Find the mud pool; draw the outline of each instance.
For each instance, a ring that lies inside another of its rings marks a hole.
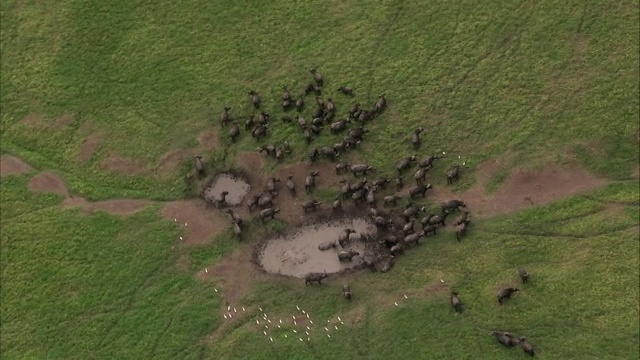
[[[206,200],[215,200],[220,198],[220,195],[224,190],[229,192],[226,198],[227,204],[232,206],[239,205],[244,199],[250,188],[249,183],[242,178],[229,173],[223,173],[216,176],[212,182],[211,185],[206,188],[203,195]]]
[[[259,263],[267,272],[301,278],[310,272],[319,272],[336,273],[362,264],[362,257],[364,253],[366,244],[360,241],[360,234],[374,235],[377,231],[376,226],[364,219],[357,218],[332,221],[305,226],[295,229],[291,233],[267,241],[262,250],[259,257]],[[346,228],[352,228],[357,232],[350,235],[350,239],[343,250],[354,250],[360,253],[349,262],[340,262],[337,255],[341,249],[339,245],[326,251],[319,250],[317,246],[324,242],[336,240]]]

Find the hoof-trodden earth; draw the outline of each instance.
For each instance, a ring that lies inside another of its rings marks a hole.
[[[364,245],[356,239],[361,232],[375,234],[376,228],[361,218],[344,221],[326,220],[317,222],[313,225],[304,225],[317,215],[305,216],[300,206],[301,201],[309,198],[302,189],[298,197],[292,197],[283,189],[275,204],[280,210],[277,218],[286,222],[291,232],[282,236],[261,242],[258,264],[254,264],[249,251],[237,251],[232,254],[244,254],[225,258],[208,271],[199,271],[197,278],[223,280],[225,298],[236,301],[242,298],[251,282],[260,277],[260,267],[269,273],[300,277],[311,271],[334,273],[360,265],[362,261],[361,256],[355,256],[351,262],[342,262],[338,260],[336,247],[322,252],[317,246],[324,241],[336,239],[345,227],[353,227],[357,233],[350,236],[354,239],[345,248],[363,253]],[[453,192],[449,186],[438,186],[426,197],[432,202],[455,198],[463,199],[475,216],[484,217],[515,211],[522,208],[546,204],[558,199],[602,186],[607,183],[606,179],[595,176],[576,166],[564,168],[551,164],[537,171],[521,168],[514,170],[494,193],[487,193],[484,188],[500,167],[500,162],[490,161],[480,165],[475,172],[476,183],[467,191]],[[182,244],[187,246],[202,245],[210,242],[231,224],[220,210],[208,206],[202,198],[164,202],[161,215],[183,228]],[[246,197],[260,193],[270,176],[284,178],[291,173],[300,185],[309,171],[318,170],[322,173],[318,183],[319,188],[335,187],[340,179],[334,172],[330,163],[307,164],[299,163],[276,169],[274,174],[264,174],[264,158],[256,153],[240,153],[238,157],[238,165],[248,170],[248,184],[238,192],[236,212],[248,221],[256,216],[256,211],[250,214],[244,205]],[[81,208],[87,215],[99,210],[122,216],[131,215],[155,202],[139,199],[115,199],[93,203],[69,193],[63,180],[53,172],[45,171],[34,176],[29,183],[30,191],[57,193],[65,198],[61,205],[65,208]],[[1,177],[32,171],[33,167],[13,155],[3,155],[0,159]],[[329,211],[325,202],[322,212]],[[232,196],[227,199],[235,203]]]

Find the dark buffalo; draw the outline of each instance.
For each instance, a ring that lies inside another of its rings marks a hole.
[[[463,237],[466,233],[467,225],[468,225],[470,221],[468,220],[466,220],[456,226],[455,231],[455,235],[457,240],[460,241],[462,236]]]
[[[352,261],[352,258],[355,256],[359,255],[359,252],[358,252],[351,250],[343,250],[338,253],[338,259],[341,261]]]
[[[525,268],[520,268],[518,272],[519,272],[519,276],[523,284],[528,282],[530,274],[529,273]]]
[[[412,162],[416,160],[416,157],[414,156],[409,156],[411,157],[407,157],[401,160],[396,164],[396,168],[399,174],[400,175],[402,171],[410,167]]]
[[[506,299],[510,299],[512,294],[515,292],[519,291],[519,289],[514,287],[510,287],[508,288],[504,288],[499,291],[497,296],[499,304],[502,305],[505,298]]]
[[[533,357],[535,354],[535,352],[533,346],[529,343],[525,337],[520,337],[519,340],[520,340],[520,344],[524,352],[528,354]]]
[[[312,199],[310,200],[304,201],[301,205],[305,213],[306,213],[310,210],[312,211],[316,211],[321,203],[322,202]]]
[[[287,178],[286,186],[289,191],[291,195],[291,196],[295,197],[296,195],[296,188],[295,184],[293,180],[293,176],[292,175],[288,175]]]
[[[200,175],[204,175],[205,173],[205,169],[204,164],[202,160],[202,156],[200,155],[196,155],[195,158],[195,168],[198,174]]]
[[[262,222],[266,221],[264,220],[267,219],[273,219],[274,217],[280,210],[276,208],[268,208],[260,211],[259,216]]]
[[[350,87],[346,86],[342,86],[337,90],[346,95],[353,96],[353,89]]]
[[[226,126],[230,120],[230,117],[229,110],[231,110],[231,107],[226,107],[225,105],[224,109],[225,110],[221,113],[220,118],[222,126]]]
[[[461,313],[462,311],[462,303],[458,296],[458,292],[454,291],[451,294],[450,301],[452,306],[456,312]]]
[[[420,184],[410,188],[409,193],[410,198],[413,198],[419,195],[421,195],[423,198],[427,196],[426,195],[427,190],[431,189],[433,185],[429,184]]]
[[[447,184],[449,185],[453,184],[454,180],[458,180],[459,178],[459,174],[460,170],[459,166],[455,166],[450,169],[446,171],[445,175],[447,180]]]
[[[411,139],[412,144],[414,147],[418,147],[420,144],[420,134],[425,130],[421,127],[413,131],[413,133]]]
[[[316,282],[320,285],[321,285],[321,281],[325,278],[329,276],[328,275],[325,270],[325,272],[323,273],[316,273],[312,272],[305,275],[305,286],[312,283],[312,282]]]
[[[455,210],[459,210],[460,206],[466,208],[466,204],[462,201],[457,199],[450,199],[452,200],[448,200],[441,203],[440,206],[443,211]]]
[[[253,105],[256,109],[259,108],[260,104],[261,101],[258,93],[252,90],[248,93],[251,97],[251,100]]]
[[[322,251],[325,251],[336,247],[337,245],[335,241],[327,241],[329,242],[325,242],[318,245],[318,249]]]
[[[394,205],[394,206],[398,203],[396,202],[402,198],[402,197],[398,195],[392,195],[384,197],[383,202],[384,202],[384,206]]]
[[[315,178],[320,175],[318,171],[314,171],[308,175],[305,180],[305,191],[308,195],[315,187]]]
[[[354,176],[358,176],[360,174],[366,175],[368,171],[372,171],[374,167],[364,164],[355,164],[350,166],[350,170],[351,170]]]
[[[347,284],[343,285],[342,286],[342,293],[346,300],[351,300],[352,294],[350,286]]]

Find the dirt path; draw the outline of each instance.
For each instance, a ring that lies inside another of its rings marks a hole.
[[[206,203],[200,199],[173,201],[166,203],[162,211],[162,215],[169,220],[177,222],[184,229],[183,244],[188,245],[201,245],[207,242],[230,226],[230,222],[216,209],[207,208]]]
[[[64,182],[59,176],[52,172],[41,172],[32,178],[28,185],[29,189],[34,192],[42,192],[55,193],[64,196],[65,198],[62,204],[62,208],[81,208],[85,214],[91,214],[98,210],[102,210],[115,215],[125,216],[133,214],[140,211],[154,202],[146,200],[122,199],[118,199],[96,202],[90,202],[83,198],[72,196],[68,191]]]
[[[185,245],[199,245],[205,243],[220,233],[229,225],[227,220],[219,212],[206,208],[205,202],[199,199],[166,202],[161,214],[169,220],[175,221],[185,230],[185,234],[182,238]],[[126,199],[117,199],[95,202],[90,202],[83,198],[71,196],[68,191],[62,179],[57,175],[51,172],[42,172],[29,181],[29,190],[36,192],[47,192],[59,194],[66,197],[61,206],[66,209],[71,208],[79,208],[86,214],[92,214],[99,210],[105,211],[114,215],[125,216],[135,214],[154,202],[146,200]]]
[[[547,204],[559,199],[597,188],[606,184],[608,180],[594,175],[575,165],[568,168],[563,168],[555,164],[549,164],[538,170],[532,170],[524,168],[515,168],[504,182],[492,193],[486,193],[485,188],[492,176],[499,169],[499,164],[495,161],[490,161],[480,165],[476,173],[476,183],[467,191],[460,193],[454,193],[445,187],[434,188],[432,193],[427,196],[438,201],[456,198],[465,201],[475,217],[484,217],[516,211],[523,208]]]
[[[237,304],[248,292],[253,282],[258,278],[262,277],[255,267],[255,265],[251,262],[252,252],[251,246],[244,246],[235,250],[219,262],[212,266],[197,272],[196,277],[201,280],[218,280],[222,284],[225,301],[230,304]]]

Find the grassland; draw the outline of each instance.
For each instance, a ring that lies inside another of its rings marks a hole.
[[[177,199],[189,192],[184,180],[189,158],[171,174],[158,171],[161,157],[170,150],[197,147],[197,137],[203,130],[218,128],[218,114],[226,104],[239,119],[252,112],[246,92],[255,88],[266,99],[265,108],[277,117],[282,84],[300,90],[309,80],[308,68],[317,65],[331,88],[347,83],[356,89],[356,100],[368,105],[384,92],[391,103],[385,115],[368,126],[372,131],[355,158],[364,156],[384,173],[392,161],[414,152],[405,139],[417,125],[427,128],[423,151],[462,154],[473,171],[482,161],[509,155],[510,160],[487,187],[495,191],[514,165],[541,166],[549,162],[576,162],[613,182],[601,189],[549,205],[478,221],[469,240],[457,245],[446,232],[408,255],[388,274],[361,274],[354,280],[356,297],[350,305],[337,295],[339,283],[306,289],[296,280],[259,281],[242,302],[249,307],[261,306],[277,317],[291,314],[292,301],[312,310],[319,320],[342,315],[348,322],[342,333],[303,344],[294,339],[269,342],[254,328],[251,316],[222,328],[223,299],[210,283],[196,281],[194,273],[221,260],[235,249],[249,250],[224,234],[209,245],[187,249],[178,245],[179,228],[158,216],[158,205],[124,218],[102,213],[86,216],[75,210],[62,210],[60,196],[30,193],[26,184],[35,172],[2,178],[0,224],[2,283],[0,303],[2,357],[8,359],[168,358],[320,359],[339,358],[441,358],[508,359],[525,354],[500,348],[488,333],[496,327],[524,334],[538,347],[540,357],[552,359],[637,359],[639,350],[638,179],[639,139],[639,7],[636,1],[443,2],[395,1],[292,2],[288,1],[189,1],[185,2],[81,1],[34,2],[2,0],[0,92],[0,152],[20,157],[39,170],[53,169],[62,175],[72,193],[92,200],[116,198]],[[535,275],[531,285],[503,309],[495,304],[495,288],[514,282],[514,269],[523,264]],[[296,152],[290,161],[302,159],[307,149],[294,126],[274,126],[269,143],[289,139]],[[204,156],[228,162],[240,151],[253,150],[256,144],[246,135],[233,147],[221,132],[221,148]],[[138,175],[128,176],[105,170],[103,160],[112,154],[136,160],[141,166]],[[436,288],[441,278],[459,290],[467,307],[464,315],[455,316],[447,304],[449,294]],[[87,135],[101,133],[102,142],[87,162],[76,161]],[[314,144],[333,144],[333,138],[323,134]],[[468,188],[474,177],[468,175],[456,189]],[[337,106],[343,110],[349,101],[335,95]],[[411,296],[397,308],[392,304],[405,294]]]

